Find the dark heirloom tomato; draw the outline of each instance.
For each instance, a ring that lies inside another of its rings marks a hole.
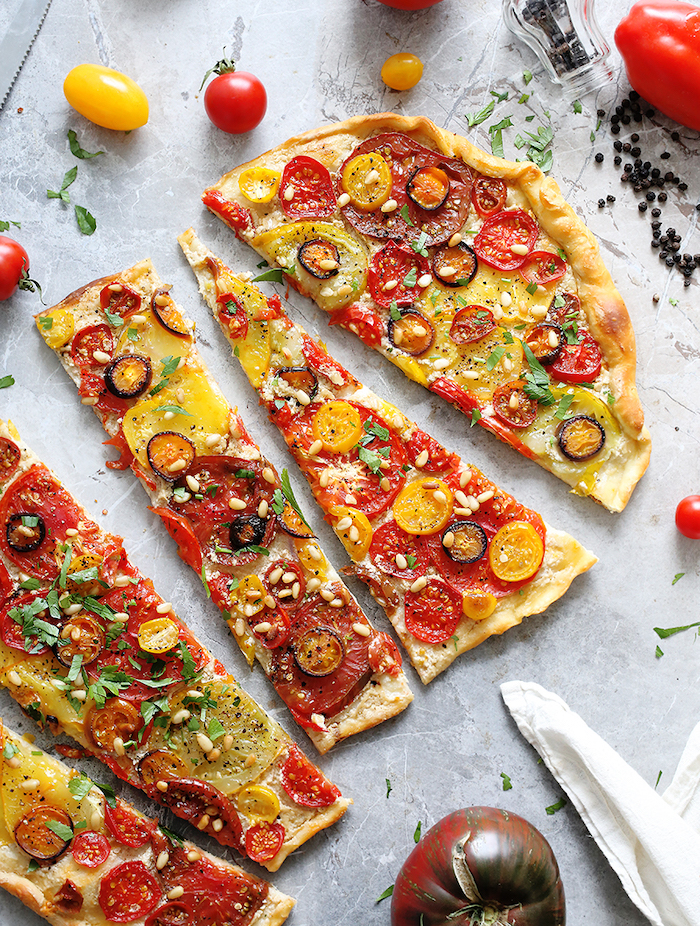
[[[562,326],[566,323],[570,323],[578,320],[580,316],[581,306],[579,298],[574,294],[568,292],[564,292],[556,295],[551,302],[547,312],[545,322]]]
[[[339,789],[326,778],[303,754],[295,744],[293,744],[280,770],[282,786],[294,802],[302,806],[316,808],[330,806],[342,795]]]
[[[429,167],[417,167],[410,176],[406,186],[407,196],[419,207],[427,211],[434,211],[444,204],[450,191],[450,180],[446,173],[438,167],[431,166]]]
[[[325,166],[315,159],[305,155],[299,155],[288,162],[283,171],[279,189],[279,199],[285,214],[292,220],[320,218],[332,215],[335,210],[335,197],[329,172]]]
[[[434,644],[443,643],[451,638],[462,615],[462,595],[440,578],[431,577],[424,588],[416,592],[409,590],[404,597],[406,630],[422,642]]]
[[[94,355],[96,350],[111,356],[114,346],[114,339],[110,328],[106,323],[83,328],[74,335],[71,347],[71,357],[78,367],[103,366],[105,360],[97,360]]]
[[[323,239],[315,239],[304,242],[297,252],[297,258],[302,267],[315,278],[324,280],[338,274],[340,263],[340,257],[338,247],[331,242]]]
[[[155,317],[162,327],[171,333],[179,337],[187,337],[190,333],[190,329],[187,325],[179,309],[169,293],[170,286],[154,289],[151,301],[151,309]]]
[[[107,367],[104,374],[104,380],[107,387],[117,398],[124,399],[134,398],[144,393],[150,385],[152,377],[152,370],[150,358],[136,354],[127,354],[116,358]]]
[[[418,310],[410,308],[405,308],[400,311],[399,319],[390,318],[388,325],[388,338],[393,346],[412,356],[419,356],[429,350],[435,340],[435,331],[431,322]]]
[[[241,849],[242,827],[237,811],[231,801],[213,786],[202,780],[191,778],[166,780],[168,788],[165,792],[153,789],[149,789],[154,797],[167,806],[178,816],[198,826],[200,830],[216,838],[221,844]],[[212,824],[218,818],[223,825],[217,833]]]
[[[534,218],[526,212],[520,209],[502,211],[492,215],[485,220],[474,241],[474,250],[480,260],[497,269],[507,271],[520,268],[525,262],[528,255],[532,250],[539,234],[539,228]]]
[[[374,255],[370,267],[368,279],[370,292],[375,302],[388,309],[395,301],[398,306],[412,305],[423,291],[418,285],[418,281],[425,273],[430,274],[430,265],[427,259],[421,256],[411,249],[390,241]]]
[[[521,428],[527,427],[534,422],[537,415],[538,407],[537,401],[526,393],[521,380],[513,380],[497,387],[494,392],[492,402],[495,413],[507,424],[512,427]]]
[[[553,364],[549,367],[549,371],[555,379],[566,382],[593,382],[600,372],[602,363],[602,356],[597,343],[589,333],[579,331],[578,336],[579,340],[577,344],[564,344],[561,351]]]
[[[218,313],[218,317],[221,322],[227,326],[229,335],[234,339],[244,338],[248,330],[248,315],[236,296],[231,293],[225,293],[217,296]]]
[[[392,893],[391,926],[449,926],[453,924],[491,923],[495,926],[565,926],[565,898],[557,862],[549,844],[539,831],[521,817],[503,810],[486,807],[471,807],[447,815],[427,832],[402,866]]]
[[[145,916],[156,906],[163,894],[162,890],[156,879],[143,862],[136,860],[131,860],[113,868],[102,877],[98,897],[99,904],[106,918],[111,922],[128,923]]]
[[[45,804],[38,804],[23,815],[16,825],[14,831],[15,841],[21,849],[40,864],[45,865],[57,860],[67,849],[72,839],[73,825],[70,815],[61,808]],[[66,839],[55,832],[48,826],[52,823],[60,825],[70,831],[70,837]]]
[[[468,305],[458,311],[455,315],[449,332],[450,336],[455,343],[460,345],[475,342],[485,337],[497,328],[492,311],[480,305]]]
[[[485,218],[497,212],[503,208],[507,197],[507,187],[503,179],[480,176],[475,179],[472,191],[472,201],[478,214]]]
[[[564,335],[562,329],[557,325],[549,323],[543,323],[537,325],[529,331],[525,339],[537,360],[542,364],[547,365],[553,363],[560,353],[564,343]]]
[[[328,325],[339,325],[353,332],[365,343],[373,347],[379,346],[385,331],[385,324],[382,318],[370,309],[357,303],[353,304],[333,312],[329,319]]]
[[[473,279],[478,269],[478,264],[475,252],[466,244],[462,242],[450,247],[449,243],[441,246],[433,255],[432,267],[435,275],[444,286],[457,287],[468,285]]]
[[[117,315],[124,319],[137,312],[141,307],[141,296],[131,288],[119,282],[114,282],[104,287],[100,294],[100,304],[102,309],[106,309],[112,314]]]
[[[586,415],[577,415],[564,421],[559,428],[557,437],[559,446],[564,456],[577,462],[588,460],[599,452],[604,445],[606,437],[603,426],[594,418]]]

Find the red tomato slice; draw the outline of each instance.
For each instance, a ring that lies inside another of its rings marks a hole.
[[[217,297],[218,313],[219,321],[226,325],[230,336],[235,339],[245,338],[248,330],[248,315],[236,296],[231,293],[225,293]]]
[[[437,644],[445,642],[452,637],[462,615],[462,595],[440,578],[430,578],[426,586],[419,592],[407,591],[404,598],[406,630],[422,642]]]
[[[460,309],[455,315],[450,330],[450,336],[454,342],[461,345],[478,341],[490,334],[497,327],[492,311],[480,305],[470,305]]]
[[[336,201],[330,174],[326,167],[318,161],[305,155],[299,155],[288,162],[283,171],[278,193],[281,205],[286,215],[293,220],[328,217],[335,211]],[[290,188],[293,192],[292,199],[287,199],[285,195]]]
[[[189,521],[182,515],[167,508],[162,507],[154,508],[149,506],[150,510],[159,516],[171,537],[178,545],[178,555],[197,572],[201,572],[202,564],[202,552],[197,538]]]
[[[245,833],[245,847],[247,856],[257,863],[261,863],[271,860],[281,849],[285,839],[286,832],[284,826],[278,823],[259,822],[250,827]]]
[[[374,531],[369,550],[370,558],[374,565],[384,573],[413,581],[427,570],[428,559],[422,549],[416,544],[416,536],[406,533],[393,519],[384,523]],[[407,562],[406,568],[402,568],[396,564],[396,554],[403,556]]]
[[[383,319],[370,309],[354,302],[349,306],[333,312],[329,319],[329,325],[340,325],[356,334],[363,342],[372,347],[380,346],[382,338],[386,332],[386,325]]]
[[[293,712],[298,722],[305,726],[310,725],[313,713],[332,717],[353,700],[372,675],[368,657],[368,648],[372,637],[363,637],[352,629],[353,624],[362,620],[362,613],[353,599],[344,607],[332,607],[317,594],[304,603],[294,616],[294,621],[285,645],[272,651],[272,656],[270,677],[278,693]],[[328,629],[343,642],[342,662],[329,674],[324,676],[313,676],[302,671],[295,658],[294,648],[305,633],[316,628]]]
[[[505,271],[517,269],[523,265],[528,255],[532,250],[539,234],[539,226],[533,217],[523,210],[517,209],[502,211],[494,214],[486,219],[475,239],[473,248],[479,258],[492,267]],[[528,248],[524,255],[512,251],[512,246]]]
[[[428,461],[420,468],[429,474],[446,472],[456,469],[459,464],[459,455],[449,452],[433,438],[419,428],[415,428],[410,438],[404,445],[409,460],[415,467],[417,458],[424,452],[428,452]]]
[[[136,848],[144,845],[149,842],[156,825],[155,821],[150,821],[138,815],[127,805],[118,799],[116,807],[112,808],[105,803],[105,821],[107,828],[113,837],[121,844],[132,848]]]
[[[385,673],[394,676],[398,676],[402,663],[402,659],[397,647],[393,640],[384,632],[378,632],[372,639],[369,649],[369,662],[374,673]]]
[[[202,201],[207,208],[222,219],[236,234],[240,238],[239,232],[252,230],[254,226],[250,211],[230,200],[226,199],[220,191],[215,189],[206,189],[202,196]]]
[[[123,431],[121,425],[119,431],[111,438],[102,443],[106,446],[112,446],[119,452],[119,457],[115,460],[110,460],[106,461],[106,466],[111,469],[124,470],[130,467],[133,462],[134,458]]]
[[[145,926],[188,926],[192,921],[192,910],[190,906],[180,901],[171,901],[153,911],[146,920]]]
[[[120,398],[112,393],[107,387],[103,375],[83,368],[81,372],[81,380],[78,394],[83,398],[93,398],[97,400],[94,407],[101,411],[115,414],[121,417],[129,407],[129,400]]]
[[[4,606],[14,588],[14,583],[8,571],[2,562],[0,562],[0,607]]]
[[[8,438],[0,437],[0,484],[8,481],[15,472],[19,464],[21,457],[21,452],[18,446]]]
[[[416,282],[426,273],[431,274],[429,260],[421,256],[411,249],[400,246],[391,240],[374,255],[370,267],[368,279],[370,292],[375,302],[382,307],[389,308],[395,301],[398,306],[412,305],[423,291]]]
[[[301,806],[317,808],[332,805],[341,795],[339,789],[329,781],[323,775],[301,752],[294,743],[289,749],[289,753],[281,769],[281,782],[288,795]]]
[[[361,417],[365,430],[374,426],[389,432],[388,440],[377,436],[366,444],[366,449],[389,463],[389,468],[380,470],[376,476],[359,457],[359,449],[355,447],[346,453],[336,454],[322,450],[312,458],[299,461],[301,466],[312,477],[314,493],[321,507],[327,512],[336,507],[341,507],[352,504],[346,500],[348,496],[355,499],[351,506],[360,510],[370,519],[384,512],[392,503],[405,481],[405,473],[402,468],[406,463],[406,455],[400,441],[380,417],[357,403],[352,403]],[[316,403],[308,406],[293,418],[285,434],[289,443],[307,450],[315,440],[312,429],[312,420],[320,406]],[[322,487],[319,482],[320,474],[330,468],[331,476],[326,487]],[[385,492],[380,483],[385,476],[389,481],[389,488]]]
[[[44,599],[45,591],[37,591],[35,592],[27,592],[8,601],[0,612],[0,635],[4,643],[11,648],[36,655],[42,655],[49,651],[49,646],[39,642],[37,634],[31,634],[25,637],[22,631],[22,624],[14,619],[13,614],[17,616],[25,609],[31,619],[31,613],[35,610],[34,603],[45,606],[37,615],[38,619],[53,626],[57,626],[57,622],[51,618]]]
[[[106,324],[84,327],[74,336],[71,347],[71,355],[73,360],[79,367],[96,365],[103,366],[104,364],[95,360],[94,353],[97,349],[111,356],[114,348],[114,340],[111,329]]]
[[[306,581],[303,569],[298,563],[285,559],[278,559],[271,564],[265,574],[265,586],[267,590],[275,600],[276,604],[289,612],[296,610],[303,602],[306,588]],[[270,576],[275,574],[278,569],[282,569],[282,578],[273,583],[270,580]],[[296,598],[293,593],[296,583],[298,587]],[[292,594],[286,594],[280,597],[280,592],[292,592]]]
[[[543,250],[531,251],[520,269],[520,274],[528,284],[546,285],[562,278],[566,274],[567,264],[558,254]]]
[[[98,899],[101,908],[106,918],[113,922],[128,923],[145,916],[154,908],[163,895],[160,885],[143,862],[135,860],[123,863],[110,870],[101,880]]]
[[[74,837],[71,849],[75,862],[85,868],[96,868],[105,862],[111,853],[110,843],[104,835],[93,831],[81,833]]]
[[[502,179],[485,177],[476,178],[472,191],[472,201],[478,214],[483,217],[487,217],[501,210],[505,203],[507,196],[507,185]]]
[[[573,345],[565,343],[559,355],[552,365],[548,367],[550,372],[557,380],[567,382],[593,382],[600,373],[602,362],[602,355],[596,342],[589,333],[579,331],[579,343]]]
[[[538,403],[524,391],[522,380],[514,380],[498,386],[494,392],[492,402],[495,412],[506,424],[516,428],[525,428],[534,422],[538,411]]]
[[[137,312],[141,307],[141,296],[136,292],[124,284],[115,281],[103,288],[100,294],[100,304],[102,309],[106,309],[111,313],[119,316],[124,319]],[[116,290],[109,288],[113,286],[121,287]]]
[[[574,294],[568,292],[557,294],[550,305],[545,320],[545,322],[562,326],[567,323],[578,322],[580,317],[581,304],[579,298]],[[559,301],[560,305],[555,304]]]

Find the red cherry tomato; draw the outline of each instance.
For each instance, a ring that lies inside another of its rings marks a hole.
[[[413,581],[425,572],[429,564],[428,559],[423,550],[416,545],[416,536],[407,533],[393,520],[389,520],[376,529],[373,534],[369,552],[370,558],[373,564],[384,573]],[[400,566],[396,560],[397,553],[401,555],[406,562],[405,567],[399,558]]]
[[[397,9],[409,11],[417,10],[427,8],[441,2],[441,0],[379,0],[379,2],[387,6]]]
[[[406,628],[414,637],[423,642],[435,644],[443,643],[451,638],[462,615],[462,595],[440,578],[431,578],[423,589],[418,592],[408,591],[405,596],[405,620]]]
[[[478,214],[483,217],[487,217],[497,212],[503,208],[507,195],[507,187],[504,181],[498,178],[478,177],[475,181],[472,190],[472,201]]]
[[[5,236],[0,236],[0,302],[8,299],[17,289],[23,280],[27,278],[29,267],[29,260],[27,252],[19,243]]]
[[[548,251],[539,250],[530,252],[520,270],[520,274],[528,284],[545,285],[560,279],[566,274],[566,262],[558,255]]]
[[[386,326],[382,318],[370,309],[357,303],[353,303],[349,306],[339,309],[332,314],[329,320],[329,325],[339,324],[343,327],[352,331],[365,343],[373,347],[378,347],[386,330]]]
[[[96,868],[105,862],[111,853],[111,848],[108,839],[100,833],[90,831],[81,833],[74,838],[71,851],[76,863],[87,868]]]
[[[143,917],[151,911],[161,899],[163,893],[156,879],[143,862],[136,860],[126,862],[110,870],[101,880],[98,898],[100,906],[106,918],[111,922],[128,923]]]
[[[246,831],[245,838],[246,853],[254,862],[263,863],[272,859],[282,847],[286,835],[285,828],[279,823],[260,822],[252,826]]]
[[[475,239],[473,248],[479,258],[490,266],[500,270],[512,270],[520,268],[533,248],[539,233],[537,222],[524,210],[516,209],[498,212],[486,219]],[[519,252],[522,245],[527,249],[525,253],[518,253],[511,249],[515,246]]]
[[[118,801],[115,809],[105,805],[105,820],[107,828],[114,838],[123,845],[134,848],[142,846],[149,842],[155,827],[155,823],[139,816],[124,803]]]
[[[548,368],[553,376],[559,381],[568,382],[591,382],[596,379],[601,369],[602,359],[600,350],[595,340],[586,331],[579,334],[581,339],[578,344],[565,344],[554,363]]]
[[[107,324],[83,327],[74,337],[71,348],[71,357],[78,367],[100,366],[105,364],[96,360],[94,356],[95,351],[101,351],[111,356],[114,346],[114,341],[111,330]]]
[[[286,215],[293,220],[298,220],[328,217],[334,212],[336,201],[330,174],[326,167],[315,159],[305,155],[301,155],[291,159],[284,168],[278,192],[282,207]],[[286,198],[291,194],[291,199]]]
[[[524,428],[533,423],[537,415],[538,407],[537,401],[525,393],[522,380],[515,380],[498,386],[494,392],[492,403],[496,414],[508,425],[518,428]]]
[[[240,134],[248,132],[257,127],[264,117],[267,107],[267,95],[264,87],[260,80],[252,74],[244,71],[230,71],[219,74],[207,87],[204,98],[205,109],[212,123],[222,130],[230,134]]]
[[[369,288],[374,302],[388,309],[394,301],[399,306],[406,306],[414,303],[422,291],[417,282],[425,273],[430,274],[430,265],[427,259],[422,257],[411,249],[400,246],[391,241],[375,254],[369,270]]]
[[[676,511],[676,525],[680,533],[691,539],[700,539],[700,495],[692,495],[683,499],[678,505]]]

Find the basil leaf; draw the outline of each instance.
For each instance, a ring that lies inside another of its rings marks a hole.
[[[77,222],[81,232],[85,235],[92,235],[96,229],[96,220],[88,210],[84,207],[76,204],[74,208]]]
[[[93,781],[81,772],[80,775],[71,779],[68,784],[68,789],[78,802],[82,801],[87,795],[93,787]]]
[[[500,772],[500,776],[503,780],[502,788],[504,792],[512,789],[512,785],[510,777],[506,773]]]
[[[70,842],[73,837],[73,829],[70,827],[56,820],[49,820],[43,825],[66,842]]]
[[[393,790],[389,779],[387,778],[385,779],[386,785],[386,797],[388,798],[391,791]]]
[[[7,375],[0,378],[0,388],[7,388],[15,384],[15,378],[11,375]]]
[[[253,278],[252,282],[256,282],[267,281],[280,283],[284,281],[285,275],[285,270],[274,268],[268,270]]]
[[[546,813],[549,815],[553,815],[559,810],[563,808],[567,803],[566,798],[562,797],[559,801],[545,808]]]
[[[414,843],[419,843],[421,836],[422,824],[419,820],[414,833]]]
[[[378,903],[387,898],[393,895],[394,885],[392,884],[377,898],[376,903]]]
[[[101,150],[94,153],[90,153],[81,147],[78,142],[76,132],[71,129],[68,132],[68,137],[71,153],[76,157],[80,159],[90,159],[96,157],[105,153],[105,152]]]
[[[289,504],[301,519],[304,524],[310,529],[311,528],[303,514],[294,494],[289,477],[288,470],[284,468],[280,476],[280,480],[284,494]]]
[[[654,631],[659,637],[663,639],[684,631],[691,629],[695,627],[700,627],[700,622],[696,622],[687,625],[670,628],[665,628],[653,627]]]
[[[486,121],[493,112],[495,105],[495,100],[492,99],[483,109],[476,113],[467,113],[466,117],[469,127],[471,127],[479,125]]]

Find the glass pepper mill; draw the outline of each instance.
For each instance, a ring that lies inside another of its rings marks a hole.
[[[602,87],[612,79],[612,71],[607,61],[611,50],[602,35],[595,17],[594,0],[503,0],[503,15],[509,29],[535,51],[551,79],[561,84],[568,95],[577,96]]]

